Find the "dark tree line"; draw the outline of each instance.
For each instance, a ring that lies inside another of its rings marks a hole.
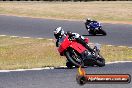
[[[91,1],[132,1],[132,0],[0,0],[1,1],[75,1],[73,2],[80,1],[86,1],[84,2]]]

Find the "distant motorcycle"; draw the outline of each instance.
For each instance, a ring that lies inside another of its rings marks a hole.
[[[86,25],[88,29],[87,29],[89,33],[90,34],[94,35],[98,34],[107,35],[107,33],[102,29],[102,25],[98,22],[96,21],[94,22],[90,22],[90,23]]]
[[[66,65],[68,68],[72,68],[73,66],[77,67],[81,66],[83,67],[88,66],[92,66],[96,65],[100,67],[105,66],[105,59],[99,54],[99,50],[96,46],[93,48],[95,52],[94,55],[89,52],[89,50],[84,47],[84,46],[77,42],[76,41],[75,39],[71,40],[71,38],[70,40],[68,34],[67,36],[63,36],[59,41],[59,45],[58,50],[61,56],[65,56],[67,58],[67,62]],[[88,38],[85,38],[85,42],[89,43],[88,42]]]

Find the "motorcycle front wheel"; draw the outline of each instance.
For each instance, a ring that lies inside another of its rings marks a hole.
[[[100,55],[101,56],[97,58],[96,61],[97,66],[101,67],[105,66],[105,59]]]
[[[75,50],[68,50],[70,51],[66,51],[65,54],[66,57],[69,62],[71,62],[74,66],[78,67],[82,66],[80,67],[84,67],[84,63],[82,59]]]

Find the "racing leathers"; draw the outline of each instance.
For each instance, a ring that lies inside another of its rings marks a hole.
[[[77,33],[73,33],[69,31],[67,32],[62,36],[64,36],[68,35],[69,37],[69,39],[76,39],[77,42],[81,44],[86,48],[92,53],[94,52],[92,48],[84,41],[84,37],[80,35]],[[61,38],[58,38],[56,42],[56,44],[57,48],[59,46],[58,42],[59,44],[59,39]]]
[[[92,27],[90,25],[94,23],[97,23],[97,21],[93,20],[91,21],[87,21],[85,22],[85,26],[88,31],[92,29],[94,28],[90,28]]]

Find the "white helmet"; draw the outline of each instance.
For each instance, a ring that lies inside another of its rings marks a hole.
[[[86,21],[89,22],[93,20],[91,18],[87,18]]]
[[[61,38],[64,34],[64,29],[63,31],[62,27],[59,27],[55,29],[54,34],[54,35],[56,39]]]

